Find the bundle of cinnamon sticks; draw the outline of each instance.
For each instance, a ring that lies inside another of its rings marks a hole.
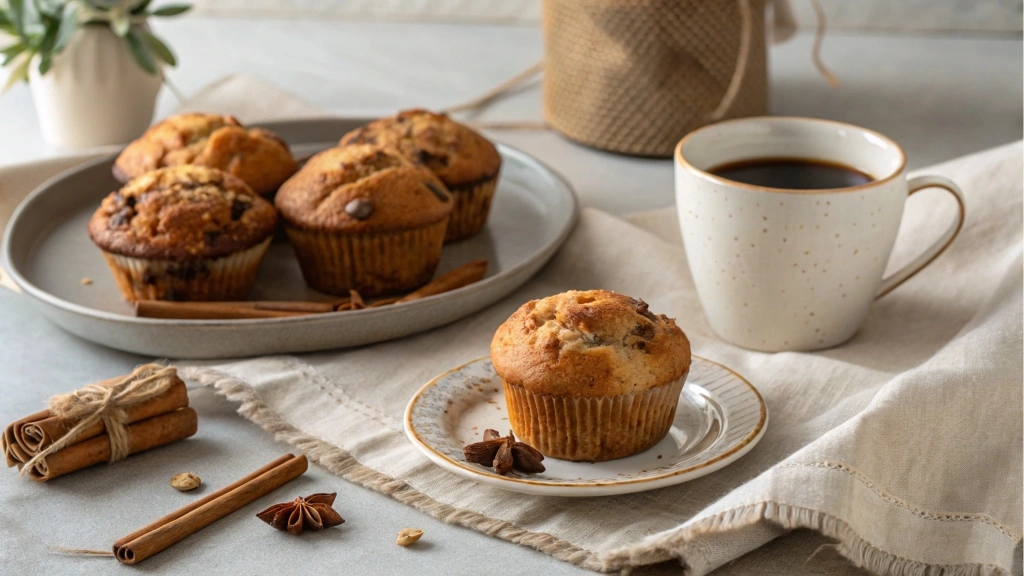
[[[51,408],[30,415],[7,426],[0,441],[8,467],[16,466],[33,480],[43,482],[112,459],[112,455],[123,456],[140,452],[192,436],[197,430],[197,414],[188,405],[189,401],[185,383],[177,377],[173,368],[148,364],[128,375],[101,381],[87,388],[101,396],[104,389],[116,390],[120,395],[111,395],[102,406],[98,403],[95,409],[104,410],[101,419],[75,432],[75,428],[88,419],[82,416],[70,418],[54,412],[55,401],[68,399],[60,397],[51,398]],[[149,378],[146,390],[125,389],[139,382],[141,378]],[[107,428],[107,421],[119,425],[114,444]]]
[[[140,317],[174,319],[234,319],[279,318],[370,308],[406,303],[460,288],[479,281],[484,278],[487,268],[487,260],[477,259],[449,271],[406,295],[381,299],[368,303],[354,290],[350,291],[350,297],[334,301],[317,302],[307,301],[249,301],[227,302],[185,302],[142,300],[136,301],[136,315]]]

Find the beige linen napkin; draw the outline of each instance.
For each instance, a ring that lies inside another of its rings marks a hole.
[[[968,219],[960,239],[928,269],[874,305],[864,327],[850,343],[824,352],[763,354],[721,343],[709,330],[695,294],[671,208],[624,219],[587,209],[566,245],[540,274],[504,301],[459,322],[423,334],[363,348],[308,355],[183,364],[186,374],[240,403],[239,413],[305,452],[316,463],[357,484],[386,493],[437,518],[529,546],[588,569],[611,571],[678,558],[688,574],[705,574],[797,527],[814,529],[836,540],[838,553],[876,573],[898,575],[1019,574],[1022,524],[1022,320],[1022,144],[1017,143],[930,168],[959,182],[968,198]],[[405,438],[401,421],[407,401],[420,386],[439,373],[486,353],[492,331],[522,302],[568,289],[601,287],[645,298],[653,310],[674,316],[693,341],[694,352],[732,367],[759,388],[772,414],[765,437],[748,455],[722,470],[686,484],[638,494],[592,499],[531,497],[482,486],[443,471],[423,457]],[[894,259],[902,261],[928,244],[948,216],[947,202],[914,196]],[[250,99],[219,99],[214,91],[203,104],[248,117],[265,118]],[[238,77],[225,83],[240,97],[265,89],[263,84]]]

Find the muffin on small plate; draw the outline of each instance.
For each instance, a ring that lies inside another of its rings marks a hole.
[[[601,461],[624,457],[644,451],[662,439],[671,428],[679,398],[691,363],[689,340],[671,318],[651,313],[643,301],[605,290],[571,291],[523,304],[496,332],[491,343],[491,360],[496,373],[502,378],[510,422],[515,435],[547,456],[574,461]]]
[[[277,215],[272,205],[257,195],[240,179],[217,169],[190,165],[154,170],[134,180],[105,198],[88,223],[89,236],[102,251],[124,297],[129,300],[242,300],[247,296],[277,224]]]
[[[328,149],[311,158],[300,171],[280,188],[275,200],[307,283],[319,291],[346,296],[352,288],[365,297],[411,290],[429,281],[439,263],[446,229],[453,204],[450,193],[431,172],[408,161],[397,152],[367,145],[352,145]]]
[[[260,128],[246,129],[235,117],[198,113],[188,113],[170,117],[154,125],[124,149],[113,164],[113,176],[123,184],[145,173],[159,168],[191,164],[221,169],[244,180],[256,193],[265,197],[272,195],[282,183],[297,171],[298,167],[286,143],[272,132]]]
[[[340,144],[364,144],[396,148],[408,159],[430,169],[450,190],[454,198],[454,204],[445,241],[450,242],[465,239],[479,232],[486,223],[501,167],[501,157],[494,145],[478,133],[444,115],[417,109],[400,112],[396,116],[372,122],[345,135]]]

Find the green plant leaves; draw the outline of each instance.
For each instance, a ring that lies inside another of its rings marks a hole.
[[[149,50],[160,60],[166,64],[172,66],[176,66],[177,62],[174,54],[168,46],[159,38],[147,30],[142,30],[142,38]]]
[[[41,19],[41,15],[34,1],[32,0],[8,0],[8,8],[13,17],[12,19],[19,36],[27,39],[32,36],[39,36],[45,33],[45,28]]]
[[[78,18],[80,8],[77,3],[70,3],[64,8],[59,25],[54,48],[55,53],[61,52],[67,45],[74,34],[79,28],[80,24]]]
[[[0,94],[7,92],[11,88],[19,82],[24,82],[28,80],[28,70],[33,56],[29,53],[25,53],[20,56],[19,63],[15,66],[3,87],[0,90]]]
[[[16,44],[0,49],[0,54],[3,58],[0,62],[0,66],[6,66],[12,62],[16,57],[24,52],[27,48],[23,43],[19,42]]]
[[[137,4],[131,11],[132,14],[135,15],[143,14],[148,7],[152,0],[143,0]]]
[[[175,54],[163,40],[151,33],[146,25],[147,17],[165,17],[181,15],[193,7],[186,3],[168,4],[150,11],[152,0],[0,0],[0,30],[15,37],[15,44],[0,49],[0,67],[12,67],[12,72],[7,82],[8,88],[20,81],[27,80],[30,67],[38,55],[38,70],[41,75],[49,72],[56,57],[69,46],[74,35],[88,23],[107,24],[114,34],[124,39],[130,54],[137,65],[149,74],[158,74],[161,64],[174,67],[177,63]]]
[[[152,56],[147,48],[134,30],[129,30],[125,38],[131,55],[137,64],[145,71],[150,74],[157,74],[157,66]]]
[[[129,13],[125,10],[120,8],[116,8],[109,13],[111,29],[119,37],[125,37],[128,33],[132,25]]]
[[[8,0],[8,6],[7,10],[10,15],[9,21],[13,27],[15,34],[23,38],[24,38],[23,24],[24,18],[24,0]]]
[[[7,33],[11,35],[18,35],[15,29],[13,23],[7,15],[1,8],[0,11],[0,30]]]
[[[38,68],[39,73],[41,76],[46,74],[52,66],[52,56],[48,54],[41,56],[40,61]]]
[[[190,10],[192,6],[188,4],[168,4],[150,12],[149,15],[153,16],[164,17],[180,15]]]

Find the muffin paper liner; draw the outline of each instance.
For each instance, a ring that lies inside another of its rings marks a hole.
[[[351,289],[355,289],[364,297],[413,290],[431,279],[440,260],[447,222],[442,220],[421,228],[397,232],[355,235],[306,230],[288,226],[287,231],[307,283],[316,290],[346,297]]]
[[[145,300],[206,301],[229,300],[245,300],[252,286],[259,266],[271,242],[270,237],[255,246],[224,257],[181,262],[168,260],[136,258],[103,251],[104,256],[124,297],[130,301]]]
[[[464,239],[474,235],[482,229],[486,223],[489,213],[491,202],[497,185],[498,175],[482,183],[470,188],[457,188],[451,189],[454,204],[444,242],[452,242]]]
[[[545,395],[532,393],[524,387],[505,383],[504,388],[511,427],[518,438],[549,457],[577,461],[601,461],[624,457],[644,451],[660,441],[668,432],[673,422],[679,397],[688,372],[679,379],[661,386],[633,394],[604,397],[582,397]]]

